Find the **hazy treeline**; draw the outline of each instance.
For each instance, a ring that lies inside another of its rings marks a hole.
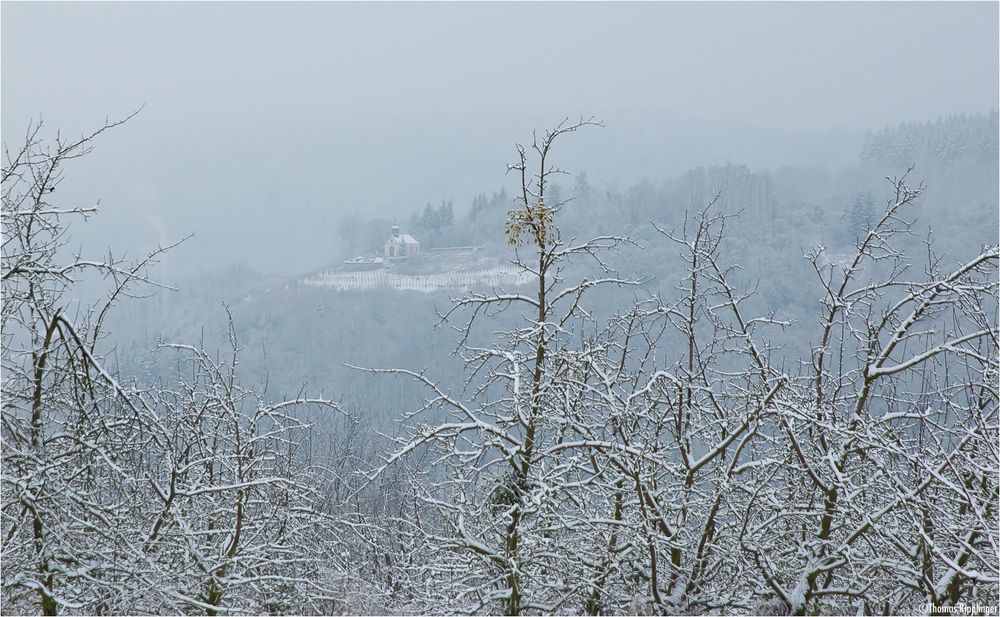
[[[885,207],[885,175],[917,163],[912,175],[928,184],[921,199],[913,205],[914,232],[898,240],[912,255],[923,254],[928,231],[933,229],[935,246],[946,259],[957,260],[969,247],[993,243],[998,219],[995,115],[966,117],[962,125],[971,136],[967,156],[948,162],[916,157],[903,165],[867,161],[861,151],[856,166],[840,169],[789,167],[755,170],[739,164],[694,169],[625,187],[593,186],[585,173],[555,177],[550,188],[554,200],[572,197],[560,226],[567,237],[606,233],[627,235],[643,247],[624,246],[612,260],[629,273],[646,278],[643,289],[670,295],[685,266],[674,248],[661,242],[651,223],[674,228],[719,193],[718,206],[727,213],[740,213],[739,222],[727,229],[727,254],[743,268],[732,276],[742,285],[757,287],[757,301],[799,324],[814,323],[821,299],[802,290],[815,276],[802,255],[816,245],[826,246],[829,255],[846,259],[863,228]],[[154,339],[187,340],[205,338],[212,345],[223,343],[224,317],[220,303],[225,300],[237,316],[236,326],[245,345],[242,366],[251,379],[268,372],[272,393],[291,393],[304,384],[364,408],[366,420],[377,425],[394,420],[400,406],[419,394],[394,381],[374,384],[343,365],[424,367],[452,386],[463,382],[462,364],[449,356],[455,342],[446,330],[434,330],[438,310],[448,306],[448,296],[394,291],[338,292],[300,285],[300,279],[258,274],[240,265],[225,271],[177,280],[178,292],[160,291],[144,301],[124,304],[109,317],[124,370],[136,371],[154,363],[142,376],[152,377],[165,368],[151,351]],[[479,244],[487,254],[512,258],[502,233],[512,203],[514,186],[484,191],[465,207],[451,206],[452,215],[439,222],[432,213],[448,206],[448,201],[417,207],[395,219],[405,231],[416,235],[424,247]],[[364,253],[380,254],[393,219],[346,215],[338,225],[327,255],[317,257],[317,265],[336,266],[341,259]],[[812,344],[805,330],[796,329],[777,334],[792,366]],[[621,290],[595,291],[593,309],[608,315],[621,305]],[[912,126],[915,135],[940,132],[940,122]],[[986,142],[994,143],[992,159],[971,145]]]

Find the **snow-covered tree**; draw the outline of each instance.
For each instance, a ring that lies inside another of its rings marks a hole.
[[[735,284],[740,268],[725,259],[725,229],[737,215],[714,200],[675,230],[656,229],[681,250],[687,273],[676,285],[676,300],[637,295],[610,319],[601,322],[584,306],[585,291],[605,284],[631,288],[640,282],[614,273],[602,254],[628,240],[611,236],[578,243],[562,239],[557,224],[562,205],[545,202],[547,176],[559,170],[546,161],[553,139],[565,131],[561,125],[533,145],[540,171],[529,175],[525,148],[512,170],[521,174],[520,207],[510,212],[506,232],[521,265],[539,284],[531,295],[497,290],[457,298],[444,323],[469,310],[470,318],[456,326],[470,375],[463,394],[448,392],[423,373],[403,370],[374,370],[411,377],[433,393],[424,406],[405,417],[408,428],[375,476],[419,454],[432,462],[412,474],[415,498],[407,527],[407,566],[398,572],[416,610],[437,612],[728,613],[910,612],[920,606],[996,602],[997,432],[997,247],[990,247],[948,272],[931,249],[921,277],[896,241],[911,229],[904,212],[920,193],[902,178],[892,180],[893,198],[860,227],[854,256],[831,258],[819,247],[806,256],[818,276],[822,313],[812,357],[795,368],[769,343],[777,329],[802,328],[765,309],[750,290]],[[481,316],[508,316],[519,308],[512,326],[494,334],[494,344],[472,343]],[[603,275],[567,281],[567,265],[582,255],[595,260]]]
[[[105,335],[108,312],[138,288],[161,287],[148,273],[164,247],[137,261],[84,259],[67,248],[67,223],[94,211],[52,202],[65,163],[88,152],[93,140],[117,122],[81,139],[45,144],[36,125],[20,150],[8,152],[3,167],[2,360],[2,599],[5,611],[24,613],[239,613],[894,614],[998,602],[998,302],[998,247],[980,247],[955,264],[939,257],[929,239],[919,260],[902,250],[913,228],[908,212],[923,190],[895,177],[884,209],[861,199],[848,209],[854,251],[809,250],[804,262],[815,273],[818,322],[794,323],[766,304],[733,259],[726,233],[769,208],[771,188],[737,167],[697,182],[684,200],[699,201],[715,180],[758,187],[749,204],[718,197],[649,230],[665,259],[681,259],[673,289],[621,274],[612,265],[616,248],[642,249],[623,236],[567,237],[572,199],[556,199],[553,146],[562,136],[598,123],[580,119],[538,135],[509,168],[519,185],[502,233],[531,288],[471,290],[454,299],[439,324],[455,333],[467,374],[460,392],[420,370],[363,368],[413,381],[427,393],[424,404],[404,415],[400,430],[377,441],[334,401],[302,395],[278,401],[240,379],[240,341],[229,309],[224,350],[159,341],[178,369],[146,382],[122,379]],[[81,307],[75,285],[89,271],[110,281],[103,301]],[[799,361],[780,345],[781,338],[803,328],[812,347]],[[496,206],[482,198],[477,221],[495,221]],[[594,296],[614,293],[616,308],[602,312]],[[338,418],[319,436],[309,418]],[[918,142],[922,131],[904,125],[901,139]]]
[[[238,343],[230,320],[231,360],[223,361],[198,346],[168,345],[191,361],[182,374],[147,384],[119,379],[104,330],[105,319],[116,303],[140,286],[158,286],[148,275],[149,267],[167,246],[132,264],[112,256],[93,261],[67,251],[67,221],[94,213],[93,208],[61,207],[52,201],[66,163],[89,152],[95,138],[120,122],[73,141],[57,137],[51,145],[40,137],[41,125],[30,127],[22,149],[7,152],[3,169],[3,330],[2,483],[2,600],[5,612],[55,614],[59,613],[106,614],[250,611],[254,613],[322,612],[337,595],[337,528],[321,511],[323,469],[304,464],[299,452],[302,432],[308,428],[294,413],[310,406],[341,414],[339,406],[329,400],[300,398],[271,403],[260,389],[242,387],[236,377]],[[105,299],[91,306],[80,306],[74,285],[89,271],[111,281]]]

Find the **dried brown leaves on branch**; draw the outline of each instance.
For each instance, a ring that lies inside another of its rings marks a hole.
[[[509,210],[505,234],[510,245],[515,246],[523,245],[526,241],[524,236],[531,237],[535,246],[544,247],[552,242],[551,230],[553,223],[552,210],[546,206],[542,201],[525,209]]]

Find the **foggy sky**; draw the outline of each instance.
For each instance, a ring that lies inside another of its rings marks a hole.
[[[175,265],[180,269],[244,262],[263,270],[290,273],[324,265],[338,216],[351,211],[403,216],[429,202],[453,197],[461,209],[475,193],[500,188],[516,142],[566,116],[598,115],[608,126],[563,143],[560,162],[604,181],[658,180],[694,165],[730,160],[758,165],[833,163],[849,155],[865,129],[998,107],[998,3],[525,4],[141,3],[2,3],[2,9],[2,128],[4,142],[15,143],[30,119],[43,118],[49,128],[76,134],[146,105],[139,117],[101,140],[94,154],[68,168],[62,199],[90,203],[101,197],[102,214],[73,235],[97,250],[109,245],[135,251],[196,232]],[[811,134],[843,143],[843,151],[810,151]]]

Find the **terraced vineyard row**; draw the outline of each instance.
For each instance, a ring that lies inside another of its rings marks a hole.
[[[510,265],[504,265],[484,269],[422,274],[405,274],[388,270],[359,271],[349,272],[325,272],[306,279],[302,283],[312,286],[333,288],[339,290],[361,290],[394,289],[427,293],[445,289],[465,289],[475,287],[489,287],[522,285],[530,282],[530,275]]]

